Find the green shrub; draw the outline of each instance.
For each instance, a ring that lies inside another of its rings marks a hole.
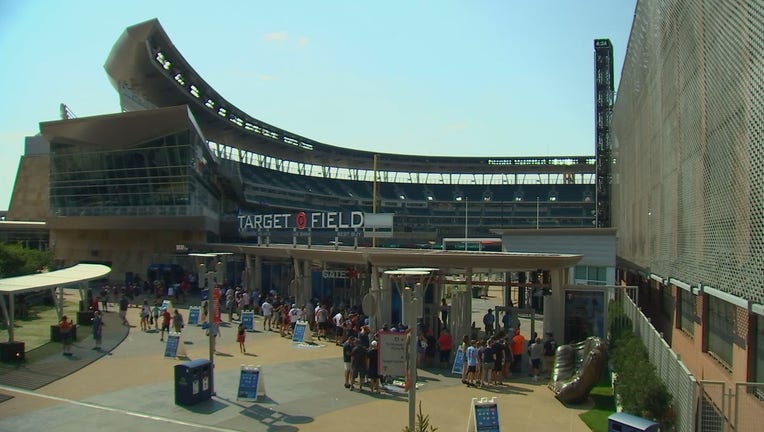
[[[657,421],[664,422],[672,417],[672,396],[659,378],[655,368],[649,360],[647,349],[639,338],[628,327],[619,329],[616,343],[610,351],[613,369],[617,373],[617,377],[615,390],[624,412],[648,418]]]

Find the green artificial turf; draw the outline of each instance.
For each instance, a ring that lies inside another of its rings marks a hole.
[[[594,403],[594,407],[590,410],[580,415],[580,417],[589,428],[595,432],[607,432],[607,421],[609,416],[616,412],[615,400],[609,383],[600,383],[592,389],[590,396]]]

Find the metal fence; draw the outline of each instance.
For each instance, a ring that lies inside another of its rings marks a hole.
[[[633,332],[642,340],[648,351],[650,361],[656,368],[657,374],[673,397],[676,430],[682,432],[694,432],[695,407],[697,383],[694,377],[665,341],[662,336],[652,325],[649,319],[640,311],[635,302],[636,292],[636,287],[623,287],[620,292],[616,292],[616,298],[622,305],[624,313],[631,320]]]
[[[737,383],[733,385],[720,381],[699,381],[700,396],[696,419],[698,432],[746,432],[761,431],[764,427],[764,383]]]

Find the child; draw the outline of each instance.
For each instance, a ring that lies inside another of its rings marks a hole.
[[[243,324],[241,322],[238,326],[237,337],[237,342],[239,343],[240,351],[240,352],[245,353],[246,353],[245,344],[246,334],[246,330]]]

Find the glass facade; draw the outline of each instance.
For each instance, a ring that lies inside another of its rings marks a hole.
[[[207,159],[204,155],[204,144],[199,136],[186,131],[127,148],[109,148],[51,142],[50,207],[53,216],[186,216],[216,214],[220,203],[208,178]]]

